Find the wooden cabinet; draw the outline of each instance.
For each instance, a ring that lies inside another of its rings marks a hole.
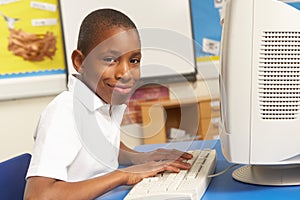
[[[144,137],[144,144],[164,143],[169,141],[168,140],[171,128],[181,129],[185,131],[193,137],[201,139],[211,139],[215,138],[218,134],[218,122],[220,114],[219,103],[218,98],[204,97],[198,97],[197,99],[173,100],[168,100],[153,102],[145,102],[140,104],[142,113],[142,121]]]

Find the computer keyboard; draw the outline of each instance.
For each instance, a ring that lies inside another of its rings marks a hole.
[[[199,150],[189,151],[189,153],[193,154],[193,159],[186,161],[191,164],[191,168],[188,170],[182,170],[178,173],[165,172],[157,175],[154,177],[145,178],[140,182],[133,187],[124,199],[125,200],[200,200],[207,188],[210,182],[211,178],[207,177],[215,171],[216,163],[216,151],[211,149],[205,149],[203,150]]]

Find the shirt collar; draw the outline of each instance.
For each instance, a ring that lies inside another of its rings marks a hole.
[[[80,80],[73,75],[69,76],[68,88],[73,94],[75,98],[79,100],[88,110],[92,112],[98,110],[103,112],[108,113],[111,105],[106,103],[100,98],[89,88]],[[123,104],[119,105],[113,106],[112,112],[114,111],[121,112],[125,110],[127,105]]]
[[[94,111],[102,107],[108,107],[110,106],[103,101],[80,80],[73,75],[70,75],[69,78],[68,87],[69,91],[71,91],[76,99],[78,99],[85,107],[91,111]]]

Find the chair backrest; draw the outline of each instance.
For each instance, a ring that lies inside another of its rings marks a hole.
[[[31,155],[27,153],[23,154],[0,163],[0,199],[7,200],[23,200],[23,196],[26,182],[25,178],[31,157]]]

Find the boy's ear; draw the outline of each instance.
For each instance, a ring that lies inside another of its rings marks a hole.
[[[78,50],[74,50],[72,53],[72,61],[74,69],[79,73],[81,73],[83,69],[83,64],[84,56],[81,51]]]

